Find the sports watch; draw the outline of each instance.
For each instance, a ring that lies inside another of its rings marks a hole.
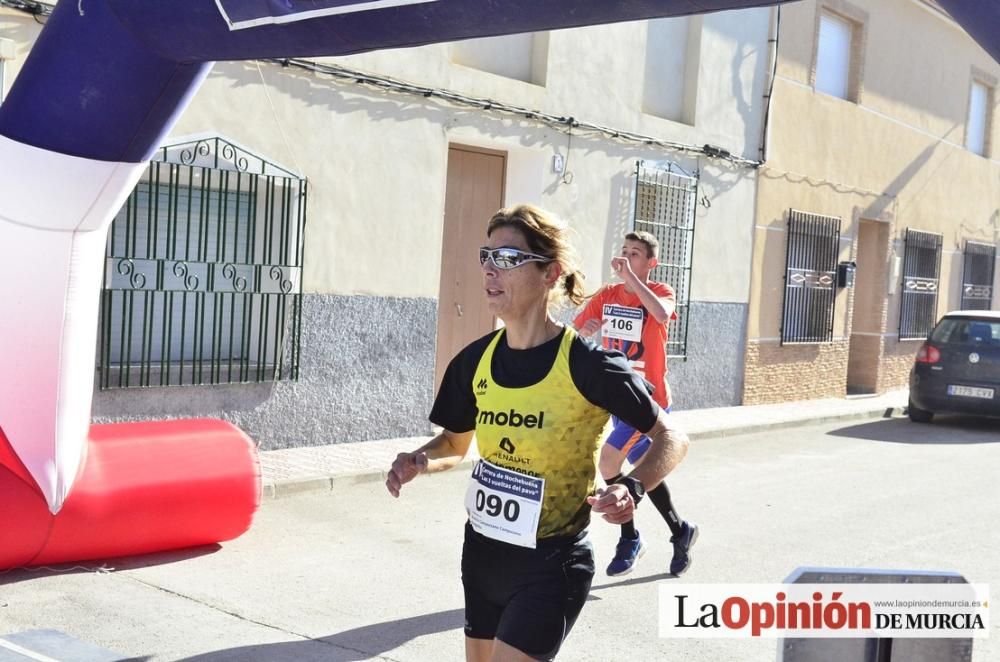
[[[623,476],[617,483],[624,485],[632,497],[635,505],[638,505],[645,495],[646,491],[641,481],[638,479],[631,476]]]

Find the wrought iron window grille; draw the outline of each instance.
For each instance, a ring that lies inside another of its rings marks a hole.
[[[301,331],[303,232],[306,216],[307,182],[302,176],[269,162],[220,137],[201,138],[161,147],[113,223],[108,237],[101,308],[97,377],[100,389],[160,386],[264,382],[298,378]]]
[[[937,322],[937,305],[940,280],[940,267],[943,236],[935,233],[925,232],[907,228],[903,263],[899,331],[899,340],[918,339],[926,339]]]
[[[836,273],[839,251],[841,218],[818,215],[792,209],[789,213],[786,246],[786,262],[781,331],[781,344],[832,343],[836,293]]]
[[[965,310],[990,310],[993,298],[993,288],[997,250],[995,245],[971,241],[966,241],[964,257],[961,308]]]
[[[658,265],[650,272],[650,280],[670,285],[675,291],[677,318],[670,322],[668,327],[667,356],[687,360],[691,278],[698,189],[700,172],[689,173],[675,163],[656,164],[639,161],[636,163],[632,230],[650,232],[659,242]]]

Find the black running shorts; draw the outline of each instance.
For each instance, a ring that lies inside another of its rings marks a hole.
[[[477,639],[498,639],[539,661],[553,659],[576,620],[588,596],[595,570],[593,548],[584,533],[574,537],[540,540],[535,550],[492,540],[477,533],[467,523],[462,558],[462,575],[465,597],[465,635]]]

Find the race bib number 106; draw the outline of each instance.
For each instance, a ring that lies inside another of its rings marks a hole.
[[[642,309],[608,304],[604,304],[602,311],[602,335],[606,338],[613,338],[635,342],[640,342],[642,333],[643,313]]]
[[[473,470],[466,498],[466,507],[473,530],[487,537],[520,546],[535,548],[537,531],[544,491],[544,479],[533,477],[497,466],[481,459]]]

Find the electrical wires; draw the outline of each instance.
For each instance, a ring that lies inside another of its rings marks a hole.
[[[578,120],[571,116],[560,116],[485,98],[472,97],[446,89],[420,86],[377,74],[368,74],[337,65],[296,58],[264,60],[288,67],[297,68],[355,83],[375,87],[392,92],[436,99],[452,104],[476,109],[519,117],[545,124],[578,136],[596,135],[626,143],[656,147],[682,153],[694,154],[730,163],[738,167],[755,169],[763,165],[762,161],[744,158],[718,146],[689,144]],[[0,6],[29,13],[39,22],[39,17],[51,14],[54,5],[34,0],[0,0]]]
[[[363,85],[371,86],[393,92],[437,99],[456,105],[521,117],[581,135],[597,135],[628,143],[659,147],[678,152],[697,154],[729,162],[737,166],[747,168],[758,168],[762,162],[737,156],[722,148],[708,144],[701,146],[678,142],[609,127],[569,117],[555,115],[486,98],[472,97],[445,89],[422,86],[401,81],[382,75],[365,73],[338,65],[294,58],[269,60],[286,67],[293,67]]]
[[[51,15],[55,5],[32,0],[0,0],[0,8],[4,7],[24,12],[32,15],[37,23],[45,23],[39,19],[39,17]]]

